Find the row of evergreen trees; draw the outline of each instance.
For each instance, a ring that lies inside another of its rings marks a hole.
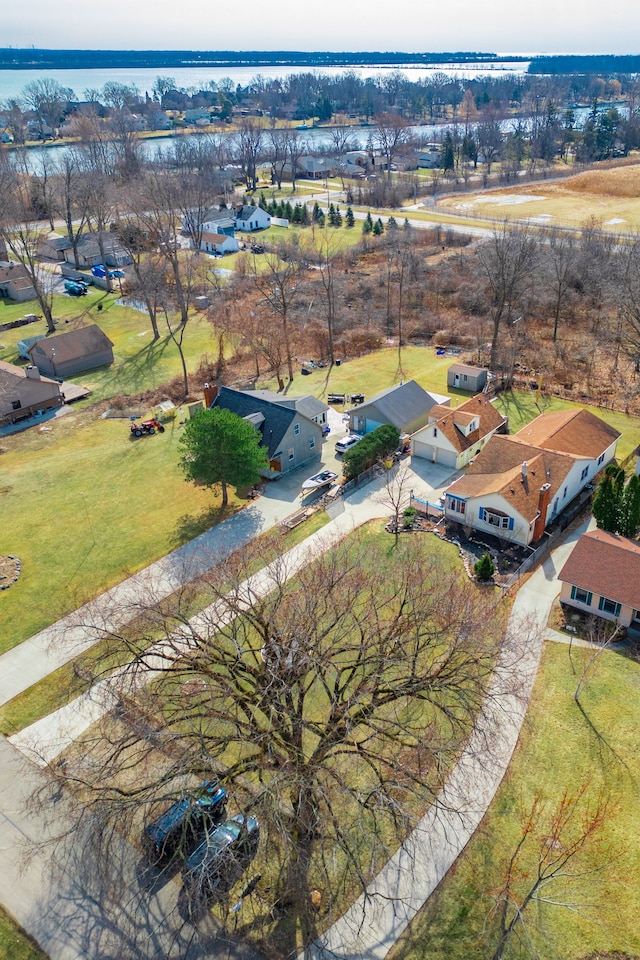
[[[625,486],[625,470],[616,464],[609,463],[594,495],[592,509],[598,527],[612,533],[618,533],[627,538],[634,537],[640,525],[640,476],[634,473]]]

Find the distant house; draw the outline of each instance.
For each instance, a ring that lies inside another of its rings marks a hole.
[[[68,237],[61,236],[55,233],[51,233],[40,240],[37,246],[37,253],[39,257],[50,260],[61,261],[65,259],[64,251],[72,248],[72,244]]]
[[[488,369],[460,363],[454,363],[448,368],[447,375],[447,386],[462,390],[467,390],[476,394],[481,392],[487,383],[488,377]]]
[[[428,169],[433,169],[441,167],[441,145],[438,143],[428,143],[417,155],[417,163],[419,168]]]
[[[0,296],[18,302],[23,302],[36,298],[36,292],[25,268],[22,264],[10,261],[0,261]]]
[[[201,235],[200,248],[202,251],[210,253],[219,253],[223,254],[237,252],[240,248],[238,240],[234,237],[216,232],[203,231]]]
[[[86,268],[98,265],[103,263],[103,256],[101,251],[97,233],[92,232],[80,235],[77,242],[78,266]],[[121,267],[133,263],[131,256],[114,234],[108,231],[101,231],[101,238],[107,267]],[[75,264],[74,252],[71,245],[64,249],[64,258],[68,263]]]
[[[271,216],[266,211],[259,207],[254,207],[246,205],[237,213],[235,225],[237,230],[249,232],[261,229],[265,229],[269,227],[271,223]]]
[[[228,409],[252,423],[261,436],[261,445],[266,448],[269,460],[269,468],[263,472],[267,478],[276,478],[319,456],[321,452],[323,430],[320,425],[290,404],[266,399],[260,395],[263,391],[242,391],[222,386],[211,404],[211,408],[218,407]]]
[[[31,361],[41,372],[53,377],[63,378],[113,362],[113,343],[96,324],[52,336],[35,343],[28,350]]]
[[[297,159],[296,164],[296,177],[301,178],[318,180],[323,179],[334,174],[335,161],[324,158],[314,157],[310,155],[306,155]],[[292,179],[292,165],[290,161],[283,164],[283,179]]]
[[[429,413],[435,405],[447,406],[451,399],[445,396],[427,392],[413,380],[407,382],[388,389],[378,394],[368,401],[348,411],[351,431],[360,434],[368,434],[381,425],[389,424],[395,426],[401,434],[413,434],[429,422]]]
[[[470,464],[466,474],[446,489],[445,515],[448,520],[525,545],[539,541],[546,529],[614,457],[619,432],[588,411],[583,409],[543,414],[515,434],[508,436],[494,435]]]
[[[479,452],[496,432],[505,426],[507,420],[484,395],[481,394],[464,402],[454,409],[438,406],[433,407],[429,413],[429,423],[414,434],[411,440],[411,455],[461,469],[467,465]]]
[[[57,408],[63,405],[64,399],[59,383],[41,375],[37,367],[31,365],[25,368],[0,361],[0,423],[15,423],[28,418],[39,412]]]
[[[559,578],[562,582],[560,597],[562,603],[588,614],[592,614],[606,620],[613,621],[640,633],[640,544],[615,534],[597,529],[583,534],[579,539],[559,574]]]
[[[235,211],[213,207],[203,212],[196,210],[188,211],[182,218],[182,230],[189,235],[193,235],[200,231],[222,234],[233,237],[235,232]]]

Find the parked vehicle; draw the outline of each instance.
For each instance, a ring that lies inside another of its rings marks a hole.
[[[355,434],[348,434],[348,435],[339,440],[335,445],[335,450],[336,454],[344,454],[363,438]]]
[[[185,855],[201,837],[206,829],[217,824],[224,818],[226,810],[227,792],[217,781],[205,781],[192,794],[175,802],[156,819],[145,827],[142,838],[144,847],[152,859],[167,859],[178,853]]]
[[[81,296],[87,294],[87,288],[85,284],[74,280],[68,280],[64,282],[64,289],[72,296]]]
[[[153,435],[157,431],[164,434],[165,428],[161,422],[157,418],[153,418],[137,423],[135,420],[130,423],[130,431],[132,436],[136,437],[140,437],[144,435]]]
[[[104,278],[107,274],[106,268],[102,264],[98,265],[94,265],[91,269],[92,275],[98,278]],[[108,270],[108,274],[110,278],[124,278],[125,274],[123,270],[120,269]]]
[[[220,825],[203,839],[186,861],[184,869],[184,880],[187,890],[192,894],[204,893],[215,888],[223,878],[234,880],[245,870],[257,852],[259,841],[259,823],[254,817],[238,814]]]

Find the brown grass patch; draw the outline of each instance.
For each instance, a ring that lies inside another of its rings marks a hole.
[[[614,169],[589,171],[568,179],[560,185],[564,190],[577,193],[587,193],[613,197],[636,198],[640,197],[640,164],[631,166],[619,167]]]

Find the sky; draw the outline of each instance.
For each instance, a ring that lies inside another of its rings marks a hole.
[[[69,0],[59,7],[47,0],[24,0],[23,4],[4,0],[0,17],[0,46],[82,49],[315,50],[341,51],[476,51],[526,53],[640,53],[640,3],[636,0],[618,0],[614,8],[599,0],[538,0],[534,3],[509,0],[449,0],[437,3],[421,0],[324,0],[316,4],[304,4],[296,0],[245,0],[241,4],[208,0],[109,0],[109,4]]]

